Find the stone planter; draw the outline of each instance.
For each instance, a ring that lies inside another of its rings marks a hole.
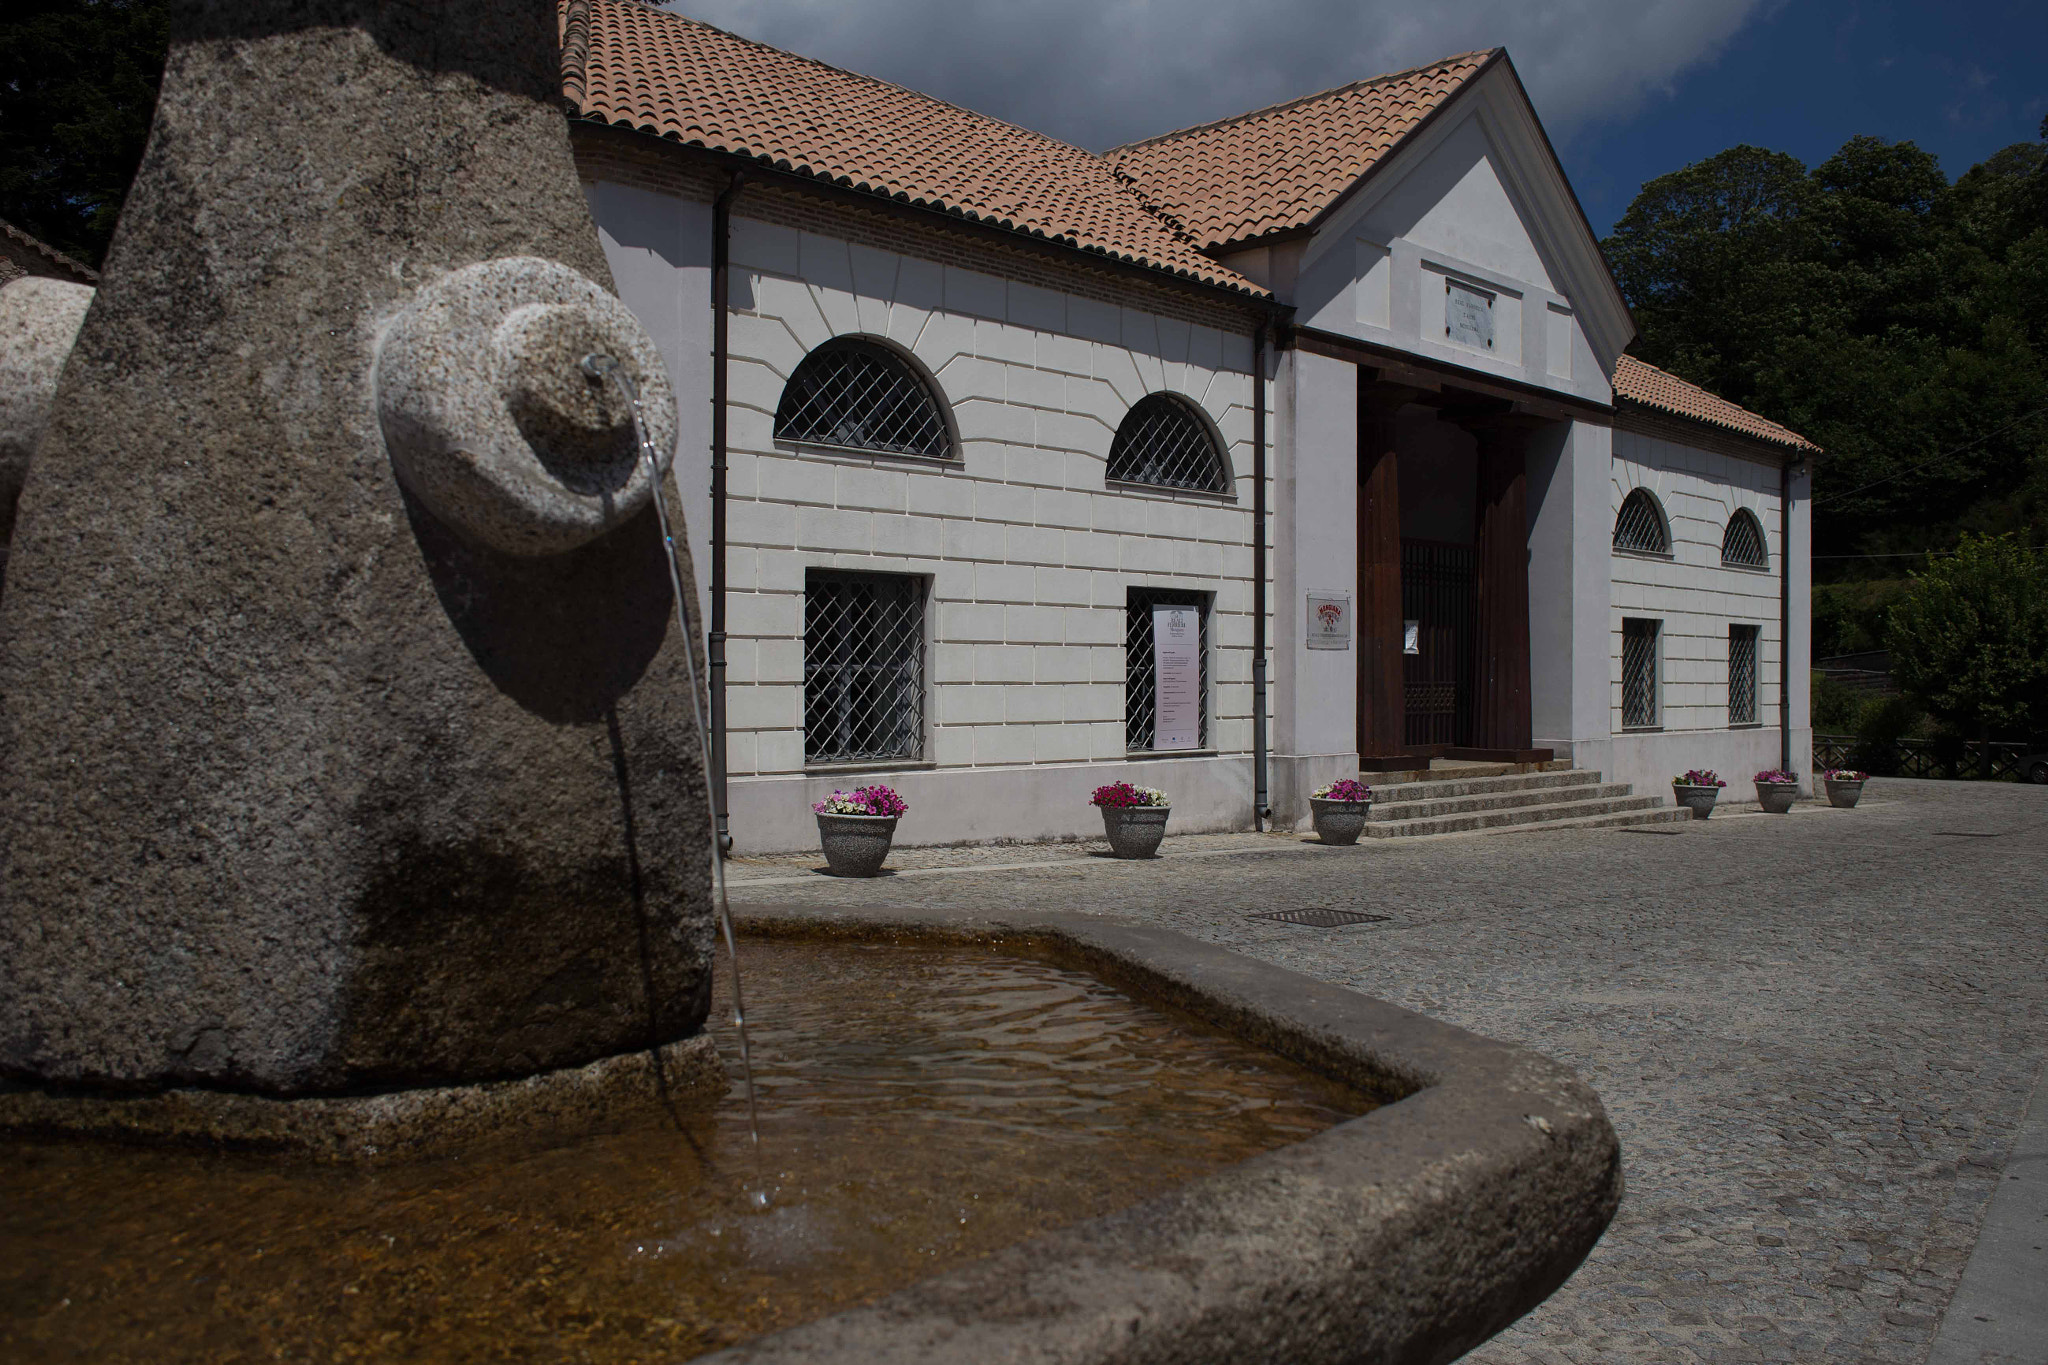
[[[898,817],[817,813],[822,850],[832,875],[850,877],[872,877],[879,873],[890,849]]]
[[[1691,811],[1693,819],[1709,819],[1715,807],[1720,787],[1673,783],[1673,793],[1676,804]]]
[[[1314,830],[1324,844],[1339,846],[1355,845],[1367,822],[1371,801],[1347,801],[1310,797]]]
[[[1825,784],[1826,795],[1831,806],[1839,808],[1854,808],[1860,799],[1864,784],[1863,780],[1844,780],[1826,779]]]
[[[1154,856],[1163,838],[1170,808],[1166,806],[1102,806],[1101,810],[1107,838],[1115,857],[1127,859],[1146,859]]]
[[[1774,783],[1756,782],[1755,786],[1759,805],[1764,812],[1778,814],[1788,813],[1798,798],[1799,790],[1797,783]]]

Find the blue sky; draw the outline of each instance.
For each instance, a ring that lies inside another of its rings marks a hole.
[[[1961,0],[1948,4],[1802,0],[734,0],[672,0],[671,7],[763,42],[896,82],[1097,150],[1468,50],[1507,45],[1597,231],[1604,234],[1646,180],[1747,140],[1817,163],[1858,132],[1911,140],[1938,153],[1952,177],[2000,146],[2036,137],[2048,98],[2048,0]]]
[[[1692,68],[1623,117],[1589,119],[1559,150],[1591,221],[1603,235],[1626,208],[1643,181],[1744,141],[1791,153],[1812,166],[1824,160],[1850,136],[1863,133],[1914,142],[1938,155],[1951,179],[2002,146],[2034,139],[2048,110],[2048,3],[1987,0],[1943,6],[1898,4],[1826,4],[1795,0],[1749,18],[1717,56]]]

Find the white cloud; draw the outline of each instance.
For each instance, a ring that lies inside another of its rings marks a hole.
[[[676,0],[670,7],[757,40],[922,91],[1097,150],[1468,50],[1506,46],[1552,137],[1562,143],[1583,128],[1627,117],[1651,94],[1667,90],[1689,68],[1713,60],[1731,37],[1775,0],[1477,0],[1454,6],[1421,0],[915,0]]]

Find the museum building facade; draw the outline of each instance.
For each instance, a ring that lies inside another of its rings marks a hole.
[[[1655,793],[1686,767],[1713,767],[1734,778],[1808,754],[1808,441],[1623,353],[1635,329],[1506,52],[1470,53],[1097,155],[902,88],[835,69],[630,0],[571,0],[563,6],[563,79],[577,161],[618,291],[661,346],[678,393],[678,472],[712,661],[723,809],[742,852],[811,847],[810,803],[834,788],[887,781],[912,805],[898,840],[931,843],[1081,836],[1096,826],[1089,790],[1118,777],[1168,790],[1180,832],[1303,824],[1310,790],[1335,778],[1447,756],[1530,763],[1552,755]]]

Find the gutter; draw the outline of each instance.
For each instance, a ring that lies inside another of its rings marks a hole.
[[[734,847],[729,825],[726,723],[726,621],[727,461],[729,244],[731,207],[747,178],[746,170],[736,170],[713,206],[711,302],[712,312],[711,438],[710,621],[707,643],[708,654],[711,772],[706,775],[713,807],[716,835],[721,855]]]
[[[1254,524],[1252,702],[1253,722],[1254,830],[1262,833],[1271,814],[1269,792],[1267,738],[1268,691],[1267,626],[1267,511],[1265,417],[1265,363],[1267,328],[1263,323],[1254,330],[1252,339]]]

